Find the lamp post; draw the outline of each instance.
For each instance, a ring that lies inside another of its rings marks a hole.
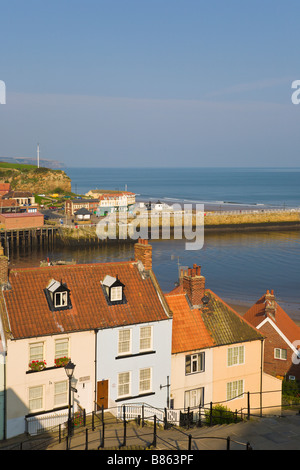
[[[160,385],[160,389],[165,388],[166,386],[167,390],[167,408],[169,409],[170,402],[169,393],[170,384],[169,381],[169,376],[167,376],[167,384],[165,385]]]
[[[71,381],[74,373],[75,365],[70,360],[69,362],[65,367],[65,371],[67,376],[69,380],[69,395],[68,414],[68,439],[71,435],[72,427],[71,408],[71,388],[72,390]]]

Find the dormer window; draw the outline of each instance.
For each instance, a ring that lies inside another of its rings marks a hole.
[[[45,290],[46,297],[51,310],[59,310],[68,309],[72,307],[70,299],[70,291],[65,284],[54,279],[52,279],[49,283]]]
[[[125,300],[124,291],[124,285],[117,277],[113,277],[108,275],[106,275],[102,283],[102,286],[107,299],[110,304],[123,303],[127,300]]]

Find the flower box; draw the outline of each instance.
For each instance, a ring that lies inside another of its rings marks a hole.
[[[67,365],[69,362],[70,360],[71,359],[65,356],[64,357],[58,358],[56,358],[54,362],[55,362],[55,367],[63,367]]]
[[[36,360],[35,362],[34,360],[29,363],[29,369],[33,371],[39,371],[43,370],[46,366],[46,362],[44,361],[40,361]]]

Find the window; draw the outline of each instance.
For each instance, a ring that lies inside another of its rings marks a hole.
[[[202,387],[197,389],[186,391],[184,397],[184,406],[185,410],[189,407],[191,408],[196,407],[203,406],[204,402],[204,388]]]
[[[242,364],[244,363],[244,346],[235,346],[237,347],[232,347],[227,350],[227,365],[230,366]]]
[[[66,337],[66,339],[58,340],[55,341],[55,359],[61,358],[64,357],[68,357],[69,353],[69,341]]]
[[[29,357],[30,355],[29,362],[34,361],[43,361],[44,357],[44,343],[41,342],[41,343],[30,344],[29,349],[30,347]]]
[[[124,284],[117,278],[119,277],[113,277],[109,275],[106,275],[102,283],[102,286],[107,300],[109,304],[110,305],[118,302],[119,303],[126,303],[126,300],[124,294]]]
[[[39,411],[43,409],[43,386],[36,386],[38,387],[33,387],[29,389],[29,408],[30,412]]]
[[[128,396],[130,393],[130,372],[125,372],[118,374],[118,397]]]
[[[110,296],[110,300],[113,301],[121,301],[122,299],[122,290],[123,292],[122,286],[117,286],[119,287],[112,287],[111,289]]]
[[[150,392],[151,390],[151,368],[145,368],[147,369],[142,369],[140,370],[139,379],[139,393],[143,393]]]
[[[63,307],[67,306],[68,300],[68,296],[67,292],[58,292],[56,293],[55,294],[55,298],[54,305],[57,309],[59,307]]]
[[[148,327],[141,327],[140,330],[140,351],[144,351],[151,350],[152,348],[152,327],[150,326],[146,326]]]
[[[188,374],[203,372],[205,368],[204,360],[205,356],[205,352],[191,355],[187,355],[185,358],[185,373]]]
[[[61,406],[66,404],[67,403],[68,395],[68,382],[66,381],[61,381],[63,382],[58,382],[54,384],[54,406]]]
[[[51,279],[47,286],[44,290],[49,307],[53,311],[63,309],[68,309],[72,308],[70,296],[70,291],[64,283],[54,280],[56,279]]]
[[[227,383],[227,400],[230,400],[239,396],[243,394],[244,392],[244,381],[242,380],[239,380],[235,381]]]
[[[287,360],[287,350],[285,349],[275,348],[274,351],[274,358],[283,360]]]
[[[118,354],[130,354],[131,352],[131,329],[125,329],[123,330],[119,330],[118,347]]]

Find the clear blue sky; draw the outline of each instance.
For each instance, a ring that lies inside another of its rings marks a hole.
[[[0,79],[6,83],[6,105],[0,105],[0,156],[36,156],[36,142],[40,143],[41,158],[57,159],[71,166],[299,166],[300,107],[291,103],[291,81],[300,80],[299,39],[300,2],[296,0],[61,0],[14,0],[0,1]]]

